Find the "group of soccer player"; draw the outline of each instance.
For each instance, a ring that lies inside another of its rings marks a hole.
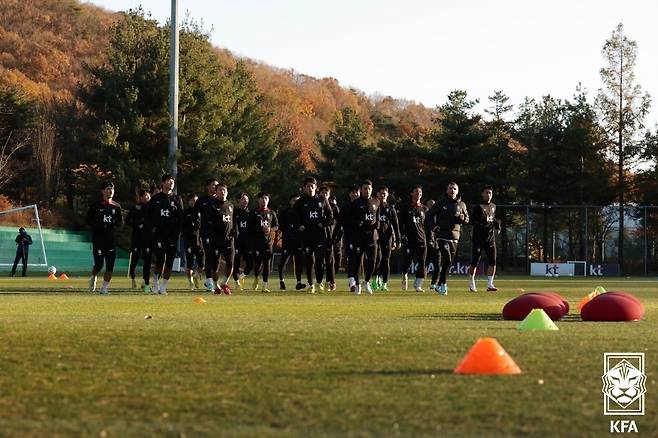
[[[146,293],[166,294],[180,237],[183,243],[187,279],[191,289],[200,288],[204,276],[203,286],[217,294],[231,295],[230,278],[239,290],[245,289],[245,280],[253,270],[254,278],[252,289],[270,293],[269,279],[275,241],[281,237],[281,257],[278,265],[279,289],[286,290],[284,274],[287,263],[293,259],[297,290],[318,291],[336,291],[336,272],[341,266],[343,250],[346,258],[346,269],[350,290],[356,294],[389,290],[391,256],[394,250],[402,250],[402,290],[407,290],[410,271],[415,266],[414,291],[422,292],[428,262],[434,266],[430,288],[443,296],[448,292],[447,277],[456,254],[462,225],[473,224],[473,254],[469,270],[469,290],[476,293],[475,274],[483,252],[487,255],[487,291],[496,291],[494,284],[496,261],[495,237],[500,230],[492,201],[493,191],[490,186],[482,187],[482,199],[469,210],[461,199],[458,185],[454,182],[447,185],[445,195],[437,202],[422,203],[423,190],[420,186],[412,187],[408,202],[401,201],[397,209],[388,203],[389,189],[383,185],[374,194],[372,181],[366,180],[351,187],[344,203],[340,206],[328,186],[319,186],[314,177],[304,179],[300,194],[291,195],[287,206],[277,213],[269,207],[270,194],[266,192],[258,192],[256,207],[250,210],[248,193],[241,193],[235,206],[228,199],[228,186],[213,178],[207,179],[204,196],[187,195],[185,206],[175,191],[175,177],[167,173],[158,186],[138,191],[136,204],[130,209],[125,221],[133,230],[129,273],[133,288],[137,288],[135,271],[141,257],[143,264],[141,289]],[[121,206],[114,201],[114,184],[108,180],[101,185],[102,199],[91,205],[86,219],[91,228],[94,263],[88,289],[96,291],[97,277],[105,264],[101,294],[108,294],[116,256],[113,228],[123,222]],[[306,267],[306,283],[302,282],[302,265]]]

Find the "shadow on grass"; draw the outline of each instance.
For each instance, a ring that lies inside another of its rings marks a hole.
[[[461,313],[441,314],[438,313],[434,314],[429,314],[411,315],[404,318],[407,319],[425,319],[432,320],[436,319],[447,320],[466,320],[489,321],[504,321],[501,314],[497,313]]]
[[[327,375],[338,376],[392,376],[396,377],[403,376],[427,376],[438,375],[453,374],[453,369],[401,369],[399,370],[364,370],[342,371],[331,371],[326,373]]]

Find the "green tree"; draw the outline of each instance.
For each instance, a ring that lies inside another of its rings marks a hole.
[[[606,65],[599,72],[604,85],[599,91],[597,102],[604,125],[607,130],[611,151],[617,163],[617,189],[619,208],[619,229],[624,230],[624,216],[625,194],[628,190],[624,173],[635,164],[640,153],[641,142],[638,134],[644,127],[644,120],[650,106],[650,97],[648,93],[643,93],[640,85],[636,83],[634,71],[637,57],[637,43],[627,37],[624,33],[623,25],[619,23],[611,36],[605,43],[602,50]],[[620,231],[618,249],[620,269],[624,273],[624,233]]]

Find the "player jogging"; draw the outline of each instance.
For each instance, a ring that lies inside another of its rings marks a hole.
[[[314,177],[308,177],[304,180],[303,193],[294,205],[295,217],[297,228],[301,234],[306,260],[307,278],[310,293],[315,293],[315,285],[313,281],[313,274],[315,270],[315,279],[317,283],[321,283],[324,273],[324,251],[328,240],[327,228],[334,224],[333,213],[326,198],[316,194],[317,182]]]
[[[166,173],[162,178],[162,191],[153,196],[148,205],[148,213],[147,220],[152,232],[153,255],[155,256],[155,264],[153,293],[166,295],[168,282],[170,278],[174,260],[176,256],[178,241],[181,232],[183,211],[183,207],[180,197],[174,192],[175,182],[174,176]]]
[[[454,181],[447,185],[444,198],[437,202],[428,213],[428,219],[427,227],[431,234],[431,238],[436,240],[439,252],[440,264],[440,273],[438,283],[431,286],[438,294],[445,295],[448,293],[447,276],[457,251],[458,242],[460,238],[461,225],[469,223],[469,216],[465,203],[461,201],[459,194],[459,187]]]
[[[408,287],[408,275],[413,261],[417,262],[416,277],[414,284],[414,289],[418,292],[423,292],[422,286],[426,273],[426,266],[427,244],[424,224],[426,219],[427,209],[421,202],[422,194],[422,187],[414,186],[410,194],[411,202],[401,207],[399,211],[400,238],[403,248],[402,289],[406,291]]]
[[[231,290],[228,284],[232,274],[235,252],[234,243],[234,239],[236,232],[235,226],[234,209],[233,205],[227,200],[228,192],[228,186],[224,183],[219,183],[216,187],[217,196],[211,204],[208,211],[209,241],[210,255],[206,260],[206,287],[213,290],[215,294],[222,294],[231,295]],[[223,282],[219,284],[219,269],[221,257],[223,257],[225,262],[225,277]]]
[[[370,286],[374,289],[381,290],[385,292],[389,291],[387,283],[390,273],[390,264],[391,254],[393,250],[399,247],[400,237],[400,232],[397,213],[394,207],[387,203],[389,192],[388,187],[384,186],[378,190],[377,195],[380,202],[379,227],[378,233],[379,235],[375,272],[376,276]]]
[[[186,272],[190,289],[201,288],[201,273],[204,272],[204,252],[201,244],[200,235],[200,223],[201,217],[199,211],[195,208],[198,197],[196,194],[190,194],[187,198],[188,207],[184,210],[183,215],[182,234],[186,265]],[[196,272],[195,269],[195,260],[196,262]]]
[[[258,207],[250,213],[248,224],[248,230],[250,238],[250,246],[254,261],[254,271],[255,277],[253,290],[258,290],[259,286],[259,276],[262,268],[262,292],[270,293],[268,282],[271,266],[273,251],[273,233],[278,230],[278,221],[276,213],[268,207],[270,194],[262,192],[257,195],[258,201]]]
[[[500,233],[500,223],[495,219],[496,206],[492,201],[493,191],[492,187],[487,185],[482,188],[481,193],[482,198],[480,203],[472,207],[470,217],[470,222],[473,226],[473,234],[472,259],[468,270],[469,278],[469,289],[472,293],[477,291],[475,280],[476,271],[483,251],[487,256],[487,291],[493,292],[498,291],[493,282],[496,270],[496,245],[495,240],[496,234]]]
[[[112,278],[114,266],[116,258],[116,250],[114,240],[114,228],[122,223],[122,213],[121,206],[113,200],[114,192],[114,184],[110,181],[106,181],[101,186],[102,200],[94,203],[89,207],[86,220],[92,231],[92,247],[94,263],[89,281],[89,291],[96,291],[97,279],[97,274],[102,270],[105,263],[105,271],[101,288],[100,294],[105,295],[109,294],[109,284]]]

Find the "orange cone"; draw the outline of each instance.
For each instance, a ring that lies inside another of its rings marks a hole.
[[[455,369],[453,373],[460,374],[501,375],[519,374],[522,372],[515,362],[505,351],[495,338],[480,338],[473,346]]]
[[[199,296],[198,296],[193,299],[194,304],[195,303],[200,304],[206,303],[206,301],[203,297]]]
[[[584,297],[577,305],[577,307],[579,311],[590,301],[598,295],[600,293],[595,290]]]
[[[48,277],[49,280],[57,280],[57,277],[53,274],[49,274]]]
[[[61,280],[67,280],[70,278],[66,275],[68,274],[62,273],[59,278]]]

